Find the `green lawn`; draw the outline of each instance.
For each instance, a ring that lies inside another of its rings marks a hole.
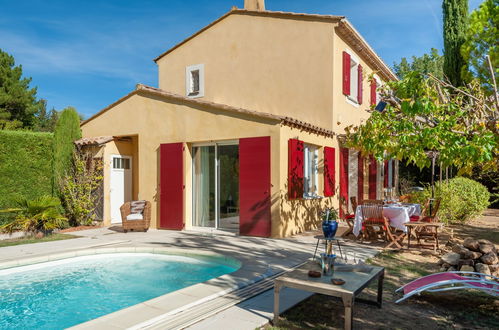
[[[60,234],[56,233],[42,238],[34,238],[34,237],[14,239],[0,240],[0,247],[15,246],[15,245],[30,244],[36,243],[54,241],[71,239],[79,237],[77,236],[65,234]]]

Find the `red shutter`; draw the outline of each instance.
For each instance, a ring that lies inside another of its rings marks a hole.
[[[362,157],[360,152],[359,151],[358,160],[358,193],[357,202],[360,203],[364,198],[364,157]]]
[[[324,147],[324,196],[328,197],[330,196],[334,196],[335,190],[335,148],[328,147]]]
[[[345,216],[344,211],[347,211],[349,203],[348,196],[348,181],[349,177],[348,172],[349,150],[348,148],[340,148],[340,195],[345,201],[344,207],[340,208],[340,217],[342,218]]]
[[[166,229],[181,230],[184,228],[183,209],[184,178],[183,173],[183,143],[173,143],[171,144],[160,144],[160,215],[159,228]]]
[[[270,197],[271,181],[271,166],[270,137],[259,137],[255,138],[245,138],[239,140],[239,166],[240,222],[240,235],[251,236],[270,237],[271,233],[271,201]]]
[[[359,104],[362,104],[363,98],[363,72],[362,67],[359,63],[358,68],[358,92],[357,99]]]
[[[377,162],[373,156],[370,156],[369,161],[370,159],[369,170],[369,199],[376,199],[377,197],[377,184],[376,180],[377,174]]]
[[[295,139],[290,139],[288,142],[288,198],[293,199],[302,198],[304,190],[304,146],[302,141]]]
[[[350,64],[351,66],[350,60],[351,62],[350,55],[346,52],[344,50],[343,55],[343,94],[348,96],[351,93],[350,88]]]
[[[376,106],[377,104],[376,95],[376,91],[377,87],[376,80],[374,79],[371,80],[370,91],[370,103],[372,106]]]

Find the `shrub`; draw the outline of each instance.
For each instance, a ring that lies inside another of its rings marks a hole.
[[[54,187],[60,192],[58,185],[71,167],[72,158],[74,150],[75,150],[74,141],[81,138],[80,119],[76,110],[72,107],[68,107],[61,112],[54,131],[53,154],[53,173]]]
[[[1,211],[5,213],[13,213],[17,214],[13,221],[0,227],[0,231],[8,233],[12,233],[16,231],[23,231],[29,234],[37,234],[38,232],[47,233],[58,228],[63,228],[67,226],[67,219],[60,214],[60,201],[55,197],[46,195],[32,200],[22,199],[18,201],[18,208],[8,209]]]
[[[70,225],[74,226],[83,225],[91,225],[95,218],[95,211],[102,196],[103,170],[102,160],[94,158],[91,152],[74,152],[73,157],[72,165],[60,183],[60,191],[61,197],[66,214],[69,220]]]
[[[479,216],[489,205],[490,194],[485,186],[473,180],[462,177],[457,177],[445,182],[441,183],[436,183],[435,188],[435,198],[442,198],[438,216],[442,222],[453,224],[460,223],[465,223]],[[426,199],[431,197],[431,187],[427,186],[424,191],[413,195],[411,200],[423,204]]]
[[[23,197],[28,199],[32,199],[52,193],[52,151],[53,135],[50,133],[43,133],[23,131],[12,131],[0,130],[0,209],[14,207],[17,200]],[[0,214],[0,224],[6,221],[6,215]]]

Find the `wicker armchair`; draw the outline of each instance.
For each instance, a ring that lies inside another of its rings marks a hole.
[[[147,232],[148,228],[149,230],[151,215],[151,204],[149,201],[145,201],[144,207],[142,211],[139,215],[141,215],[142,219],[132,220],[127,219],[131,214],[131,202],[127,202],[120,207],[121,214],[122,218],[122,223],[123,229],[125,233],[129,231],[142,231]]]

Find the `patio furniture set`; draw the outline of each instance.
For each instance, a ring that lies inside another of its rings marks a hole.
[[[356,211],[353,215],[343,212],[344,216],[343,219],[350,228],[342,235],[345,237],[351,234],[357,239],[360,238],[362,243],[366,238],[372,241],[383,240],[387,243],[386,248],[402,248],[402,242],[406,236],[408,239],[408,248],[411,248],[411,238],[415,238],[420,246],[424,246],[424,242],[430,241],[434,250],[439,249],[438,240],[439,229],[444,225],[439,220],[437,214],[440,204],[440,199],[429,199],[422,208],[419,204],[404,202],[385,201],[379,200],[364,200],[357,204],[356,198],[352,196],[351,201],[352,209]],[[340,202],[344,205],[345,200],[340,198]]]

